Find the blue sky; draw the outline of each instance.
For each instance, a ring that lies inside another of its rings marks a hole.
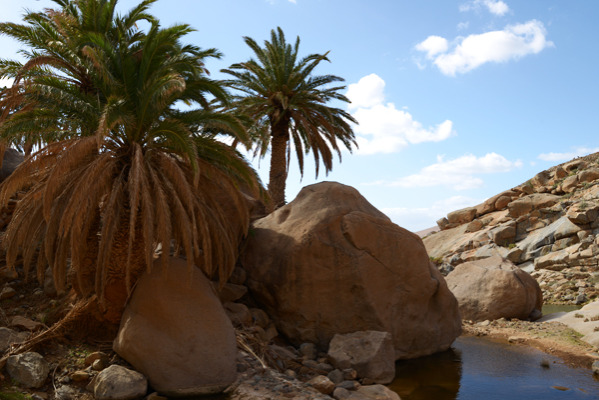
[[[309,164],[301,181],[295,158],[291,160],[287,199],[291,201],[303,186],[325,180],[337,181],[354,187],[399,225],[414,231],[434,226],[436,220],[453,210],[477,204],[489,197],[526,181],[540,171],[577,156],[599,151],[598,131],[599,87],[597,68],[599,61],[599,2],[592,0],[435,0],[406,1],[400,0],[371,1],[347,0],[160,0],[150,9],[164,24],[187,23],[197,29],[187,40],[204,48],[215,47],[225,56],[208,64],[214,78],[225,78],[218,71],[252,56],[241,36],[249,36],[261,43],[269,37],[270,30],[280,25],[290,42],[301,37],[300,54],[329,52],[330,63],[322,64],[315,74],[334,74],[344,78],[348,87],[346,94],[352,101],[348,109],[361,124],[355,128],[360,148],[352,153],[345,153],[329,175],[314,179],[314,169]],[[2,20],[18,21],[24,8],[35,10],[52,5],[48,0],[2,1]],[[0,58],[15,58],[18,45],[0,36]],[[268,159],[254,162],[266,184],[268,174]],[[120,0],[121,10],[130,9],[137,1]]]

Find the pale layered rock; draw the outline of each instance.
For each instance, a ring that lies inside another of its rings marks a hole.
[[[499,256],[505,258],[509,251],[507,248],[501,247],[493,243],[491,244],[487,244],[472,250],[462,252],[460,255],[461,262],[465,262],[479,260],[495,256]]]
[[[388,218],[369,203],[353,188],[336,183],[325,182],[303,188],[295,200],[266,217],[255,222],[240,260],[248,274],[247,284],[254,298],[263,306],[282,334],[296,344],[311,342],[325,348],[334,335],[364,330],[386,331],[392,334],[396,358],[412,358],[447,349],[461,331],[457,305],[438,270],[430,264],[429,257],[419,237],[392,223]]]
[[[151,272],[142,275],[137,284],[123,315],[119,332],[113,346],[114,350],[137,370],[145,375],[154,389],[168,396],[195,396],[221,392],[236,380],[236,340],[233,328],[210,282],[199,269],[188,271],[186,260],[171,258],[166,272],[161,271],[160,259]]]
[[[495,209],[497,210],[501,210],[505,209],[512,200],[513,198],[512,196],[502,195],[497,198],[497,199],[495,203]]]
[[[514,242],[516,235],[516,223],[512,221],[506,224],[502,225],[496,227],[490,231],[490,235],[493,241],[494,242],[499,245],[506,245]]]
[[[468,224],[466,228],[466,232],[476,232],[480,230],[484,227],[484,223],[481,220],[477,219],[469,223]]]
[[[577,172],[583,170],[587,168],[589,164],[585,161],[580,159],[576,159],[566,163],[563,166],[567,173]]]
[[[570,252],[566,250],[562,250],[560,251],[552,252],[538,258],[534,260],[535,269],[548,269],[558,271],[562,270],[568,267],[568,263],[570,259]]]
[[[554,171],[554,179],[557,180],[562,179],[568,176],[568,172],[561,166],[557,166],[555,170]]]
[[[359,378],[368,379],[374,383],[388,384],[392,381],[395,375],[395,362],[392,338],[388,332],[366,331],[362,331],[342,335],[340,334],[335,335],[330,343],[328,354],[329,359],[334,367],[341,370],[351,368],[355,370]]]
[[[27,388],[39,388],[43,386],[48,376],[50,370],[50,366],[43,356],[35,352],[28,352],[8,357],[6,364],[6,369],[10,377],[23,386]]]
[[[559,202],[561,196],[545,193],[534,193],[513,201],[508,204],[509,216],[515,218],[528,214],[534,210],[550,207]]]
[[[508,211],[498,211],[485,215],[484,220],[484,228],[476,232],[466,232],[468,225],[463,225],[453,228],[441,231],[422,239],[430,257],[449,261],[449,258],[459,252],[471,250],[489,243],[490,239],[490,233],[492,229],[506,219]]]
[[[599,319],[596,318],[599,314],[599,300],[586,305],[578,310],[570,312],[558,318],[553,320],[567,325],[571,328],[583,335],[582,340],[594,346],[599,347]],[[577,315],[581,315],[583,317],[577,317]]]
[[[578,182],[578,175],[573,175],[566,178],[565,178],[561,185],[561,188],[563,192],[570,193],[576,190]]]
[[[551,179],[552,181],[551,176],[549,172],[547,171],[541,171],[541,172],[534,176],[530,181],[533,186],[537,189],[547,186],[552,184]]]
[[[460,210],[454,211],[448,214],[447,217],[449,224],[455,225],[459,225],[471,222],[475,217],[477,213],[476,207],[469,207]]]
[[[578,177],[578,181],[582,183],[588,182],[592,182],[598,179],[599,179],[599,168],[595,167],[592,167],[579,172]]]
[[[522,250],[520,261],[524,262],[543,255],[541,249],[546,246],[551,245],[557,240],[574,235],[582,229],[575,224],[574,224],[566,217],[562,217],[546,227],[533,231],[524,239],[517,243],[517,247]],[[547,251],[551,251],[550,247]]]
[[[582,202],[576,204],[569,208],[566,214],[569,220],[575,224],[580,225],[584,225],[589,224],[595,221],[599,214],[599,206],[596,202],[582,203]]]
[[[148,385],[146,378],[140,373],[118,365],[112,365],[105,369],[97,375],[93,382],[93,392],[96,400],[133,400],[140,399],[146,395]]]
[[[436,223],[438,226],[440,230],[450,229],[450,226],[449,222],[446,217],[444,217],[436,221]]]
[[[460,264],[447,277],[448,285],[458,300],[461,315],[463,319],[477,321],[492,320],[504,317],[509,318],[527,319],[536,310],[541,310],[543,302],[542,293],[538,284],[529,274],[521,270],[512,263],[496,256],[487,259]]]

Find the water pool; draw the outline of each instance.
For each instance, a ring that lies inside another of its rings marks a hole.
[[[403,400],[521,400],[540,399],[544,400],[565,399],[599,399],[599,379],[594,378],[590,369],[572,368],[564,364],[561,359],[524,345],[510,344],[477,337],[459,337],[449,351],[413,360],[401,361],[397,363],[396,379],[389,387],[400,395]]]

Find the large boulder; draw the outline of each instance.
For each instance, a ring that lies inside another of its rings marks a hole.
[[[24,159],[24,155],[16,150],[8,147],[5,151],[2,163],[2,166],[0,170],[0,182],[4,181],[16,168]]]
[[[497,256],[458,265],[446,278],[448,286],[458,300],[461,315],[463,319],[475,321],[493,320],[504,317],[509,318],[527,319],[532,316],[539,317],[543,302],[541,289],[535,279],[509,261]]]
[[[192,396],[221,392],[236,380],[236,340],[233,328],[210,282],[198,268],[188,271],[186,260],[171,258],[168,269],[162,272],[160,260],[155,264],[151,273],[142,275],[137,283],[131,298],[124,311],[118,335],[112,346],[116,352],[147,377],[152,387],[160,393],[173,397]]]
[[[443,277],[431,264],[421,239],[416,235],[392,223],[388,218],[369,203],[353,188],[335,182],[324,182],[303,188],[295,200],[253,224],[247,243],[240,259],[248,274],[247,284],[254,296],[266,309],[276,324],[279,331],[296,344],[311,342],[326,348],[334,335],[366,330],[391,332],[396,359],[418,357],[447,349],[462,330],[456,300],[447,287]]]

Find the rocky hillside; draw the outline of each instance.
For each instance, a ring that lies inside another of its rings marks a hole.
[[[539,282],[546,303],[564,303],[583,304],[599,296],[599,152],[555,166],[541,172],[525,183],[496,195],[479,205],[452,212],[436,222],[441,230],[424,238],[424,242],[431,259],[436,262],[443,273],[448,273],[459,264],[498,255],[509,260],[531,274]]]

